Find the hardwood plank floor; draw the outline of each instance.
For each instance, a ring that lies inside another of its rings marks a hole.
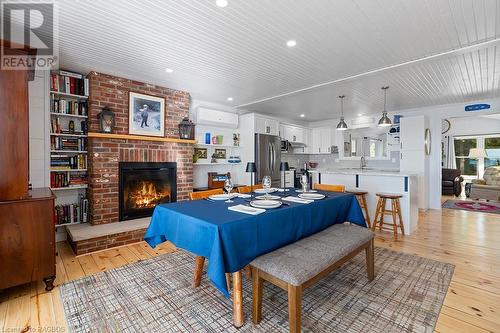
[[[395,242],[390,233],[377,233],[375,241],[377,246],[454,264],[455,272],[436,327],[436,332],[442,333],[479,332],[500,332],[500,215],[478,213],[444,209],[443,211],[431,210],[420,214],[419,228],[410,236],[401,237]],[[6,290],[0,293],[0,332],[24,332],[38,328],[63,328],[67,331],[58,288],[50,292],[44,291],[42,283],[34,283]],[[66,281],[153,257],[160,254],[173,252],[175,248],[169,243],[163,244],[156,249],[151,249],[144,241],[126,246],[75,257],[67,243],[58,243],[57,272],[56,286]]]

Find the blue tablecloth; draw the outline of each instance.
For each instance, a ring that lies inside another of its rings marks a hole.
[[[233,199],[234,203],[218,202],[205,200],[187,201],[158,205],[155,209],[144,239],[152,248],[167,240],[179,247],[200,256],[208,258],[208,277],[223,294],[229,296],[225,279],[225,273],[239,271],[257,257],[320,231],[334,224],[348,221],[362,226],[366,226],[364,217],[355,195],[344,193],[322,192],[328,197],[309,204],[291,203],[287,206],[269,210],[257,216],[227,210],[228,206],[247,202],[239,198]]]

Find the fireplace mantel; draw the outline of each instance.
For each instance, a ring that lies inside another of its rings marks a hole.
[[[114,134],[94,132],[89,132],[88,135],[89,138],[122,139],[133,140],[148,141],[169,142],[176,143],[180,143],[195,144],[197,140],[189,140],[173,138],[162,137],[146,136],[137,135],[119,134]]]

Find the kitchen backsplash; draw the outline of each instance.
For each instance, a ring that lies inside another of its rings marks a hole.
[[[282,153],[282,161],[288,162],[290,167],[303,168],[304,163],[309,162],[309,161],[318,163],[318,168],[339,168],[360,167],[360,160],[338,160],[338,154],[312,154],[308,155],[302,154],[298,154]],[[367,167],[381,169],[398,170],[400,165],[400,157],[399,152],[391,152],[391,160],[367,160]]]

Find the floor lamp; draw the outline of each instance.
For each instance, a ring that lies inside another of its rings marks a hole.
[[[479,159],[487,157],[487,154],[485,149],[483,148],[471,148],[469,152],[468,158],[475,159],[477,159],[478,160],[477,169],[476,175],[479,180]]]

